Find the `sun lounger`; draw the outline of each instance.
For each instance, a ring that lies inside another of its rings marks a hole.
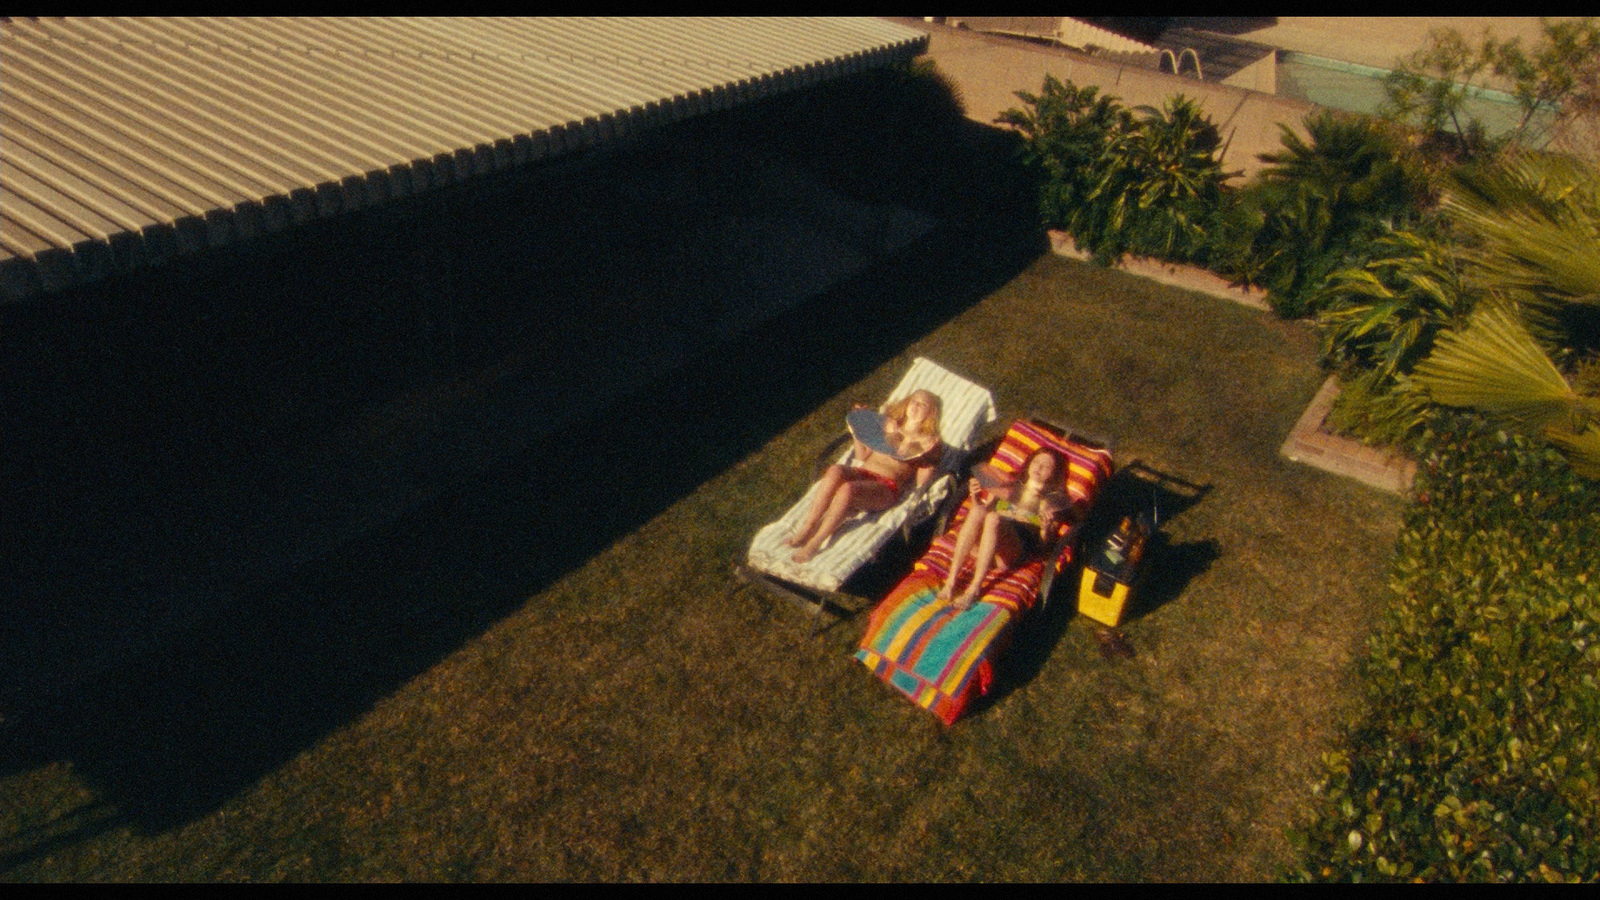
[[[877,676],[950,725],[992,688],[996,662],[1009,645],[1016,627],[1031,609],[1048,597],[1055,577],[1075,563],[1087,510],[1112,472],[1111,453],[1102,440],[1095,444],[1040,420],[1013,422],[989,462],[1000,470],[1014,474],[1033,450],[1042,446],[1056,451],[1068,464],[1063,486],[1082,513],[1074,522],[1060,525],[1052,542],[1040,553],[1009,570],[991,571],[978,601],[964,611],[936,597],[948,574],[956,540],[972,500],[963,501],[946,531],[915,564],[911,573],[874,609],[855,657]]]
[[[814,479],[804,496],[779,519],[759,530],[751,545],[743,573],[815,605],[819,613],[826,594],[837,591],[846,580],[875,558],[897,534],[904,534],[936,514],[957,492],[956,479],[981,428],[998,418],[990,391],[924,358],[917,358],[886,402],[892,402],[920,389],[930,390],[942,400],[941,436],[947,447],[935,473],[921,489],[909,490],[898,505],[878,513],[861,513],[843,523],[828,543],[810,560],[800,565],[790,560],[795,550],[782,543],[803,519],[820,487]],[[852,450],[847,447],[837,461],[848,465]]]

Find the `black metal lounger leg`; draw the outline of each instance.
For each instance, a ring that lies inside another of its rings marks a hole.
[[[812,621],[810,636],[814,636],[818,631],[823,609],[828,603],[825,595],[777,580],[746,565],[741,564],[734,567],[737,575],[746,582],[760,587],[770,594],[801,605],[809,609]]]

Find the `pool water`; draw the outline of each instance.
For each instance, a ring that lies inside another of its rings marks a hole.
[[[1381,83],[1388,70],[1291,51],[1280,51],[1276,63],[1277,95],[1303,100],[1325,107],[1366,114],[1374,114],[1385,98]],[[1515,130],[1523,112],[1509,93],[1485,89],[1472,89],[1464,103],[1464,112],[1482,122],[1490,137],[1497,137]],[[1529,132],[1547,134],[1550,114],[1537,115]]]

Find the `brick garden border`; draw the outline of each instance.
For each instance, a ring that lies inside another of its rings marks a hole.
[[[1366,445],[1359,441],[1328,433],[1323,427],[1329,411],[1339,392],[1337,378],[1330,375],[1303,414],[1280,449],[1280,453],[1288,459],[1354,479],[1375,488],[1404,495],[1409,491],[1416,471],[1416,463],[1402,454]]]

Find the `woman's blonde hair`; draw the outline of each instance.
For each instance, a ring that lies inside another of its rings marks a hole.
[[[921,397],[929,406],[929,413],[919,429],[921,434],[936,439],[940,438],[940,420],[942,412],[942,401],[936,394],[924,389],[918,389],[900,400],[889,403],[883,410],[885,417],[901,423],[905,421],[906,409],[913,398]]]

